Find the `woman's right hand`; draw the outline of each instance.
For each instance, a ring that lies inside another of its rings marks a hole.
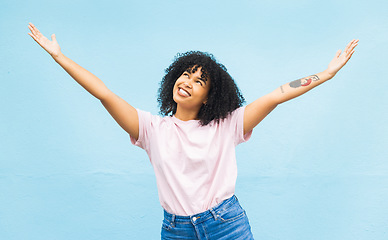
[[[53,57],[57,57],[61,52],[60,47],[56,39],[55,34],[52,34],[51,39],[52,37],[52,41],[51,41],[46,37],[31,23],[29,23],[29,26],[28,26],[31,32],[32,33],[28,33],[37,43]]]

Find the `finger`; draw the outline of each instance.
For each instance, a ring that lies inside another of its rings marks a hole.
[[[354,47],[358,42],[358,40],[354,39],[351,41],[351,45],[349,47],[348,51],[352,51],[350,49]]]
[[[357,46],[359,41],[358,39],[352,44],[355,46]]]
[[[37,44],[47,51],[47,50],[44,45],[41,41],[31,34],[29,33],[30,36],[34,39]]]
[[[358,43],[359,40],[357,39],[353,39],[351,42],[351,46],[349,47],[351,47]]]
[[[356,45],[357,44],[359,40],[357,39],[358,40],[354,40],[350,43],[352,43],[351,46]]]
[[[28,33],[28,35],[29,35],[36,41],[37,41],[35,37],[32,33]]]
[[[335,58],[338,58],[341,54],[342,50],[338,50],[336,53]]]
[[[31,29],[30,28],[31,32],[32,33],[28,33],[36,42],[37,40],[37,39],[35,35]]]
[[[39,39],[36,38],[36,36],[30,33],[27,33],[39,44],[40,44]]]
[[[349,55],[350,56],[347,56],[345,61],[344,64],[344,65],[348,63],[346,62],[348,62],[355,51],[353,50],[352,50]]]
[[[29,23],[29,27],[32,31],[36,31],[33,29],[36,27],[31,23]]]
[[[39,30],[31,23],[31,26],[34,31],[35,35],[40,36],[44,35],[42,34],[41,34]]]
[[[40,45],[41,45],[40,41],[31,33],[27,33]]]
[[[34,32],[32,26],[30,24],[28,27],[31,32],[33,33]]]
[[[351,45],[353,44],[354,40],[353,38],[353,40],[349,42],[345,48],[345,52],[347,53]]]
[[[349,55],[348,57],[348,61],[349,60],[355,51],[356,50],[352,50]]]
[[[52,34],[51,37],[52,41],[56,41],[55,42],[57,41],[56,38],[55,34]]]
[[[355,48],[358,44],[359,43],[354,43],[348,51],[347,56],[347,57],[352,54],[353,54]]]
[[[33,29],[34,26],[30,21],[29,26],[31,26]]]
[[[31,23],[30,22],[30,26],[34,29],[36,29],[35,25]]]
[[[30,30],[34,36],[38,36],[36,29],[32,26],[34,25],[30,25],[28,26]]]

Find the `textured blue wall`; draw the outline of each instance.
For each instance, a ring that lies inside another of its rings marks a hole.
[[[108,87],[135,107],[157,113],[156,94],[163,72],[178,51],[199,50],[211,52],[227,67],[241,89],[248,103],[285,83],[323,70],[337,51],[353,38],[361,39],[357,51],[346,67],[335,78],[301,97],[279,106],[255,129],[252,140],[237,147],[239,174],[236,193],[249,216],[256,239],[388,240],[388,218],[387,83],[385,79],[388,36],[387,2],[382,0],[360,1],[232,1],[106,1],[38,1],[30,2],[2,0],[0,6],[0,239],[64,239],[159,239],[162,211],[158,199],[154,175],[145,152],[131,145],[128,136],[113,120],[101,105],[71,79],[27,34],[27,23],[32,22],[47,36],[55,33],[64,53],[102,79]]]

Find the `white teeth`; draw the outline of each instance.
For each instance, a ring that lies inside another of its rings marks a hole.
[[[190,96],[188,92],[187,92],[181,88],[179,90],[180,93],[188,97],[189,96]]]

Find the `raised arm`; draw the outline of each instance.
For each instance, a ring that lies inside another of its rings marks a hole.
[[[103,82],[97,77],[67,57],[62,53],[54,33],[51,37],[51,41],[47,38],[31,23],[28,26],[31,32],[32,33],[28,33],[43,49],[47,51],[60,66],[77,82],[92,95],[101,101],[101,102],[118,124],[127,132],[136,139],[138,138],[139,128],[138,117],[136,109],[109,90]]]
[[[329,64],[327,69],[322,72],[303,78],[291,82],[283,85],[276,89],[272,92],[254,101],[247,106],[244,113],[244,133],[249,132],[258,124],[278,105],[301,95],[307,92],[313,88],[334,77],[339,70],[348,62],[354,52],[354,48],[358,45],[358,40],[352,40],[346,47],[344,52],[341,55],[341,50],[338,50],[335,56]]]

